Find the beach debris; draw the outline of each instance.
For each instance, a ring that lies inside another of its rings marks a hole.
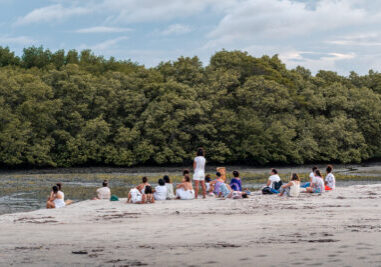
[[[89,253],[88,252],[84,250],[79,250],[81,251],[72,251],[72,254],[84,255]]]

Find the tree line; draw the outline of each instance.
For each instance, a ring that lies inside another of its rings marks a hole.
[[[197,147],[205,147],[208,161],[218,163],[237,163],[259,165],[272,163],[297,164],[316,162],[359,162],[381,156],[381,74],[371,71],[366,75],[359,75],[353,72],[346,77],[330,71],[320,71],[315,75],[303,67],[288,70],[277,56],[256,58],[242,51],[219,51],[211,57],[209,65],[204,66],[197,57],[181,57],[174,61],[160,63],[157,67],[148,68],[131,61],[123,61],[94,55],[90,50],[51,51],[42,47],[25,48],[21,57],[16,56],[8,47],[0,47],[0,163],[4,166],[53,166],[108,165],[121,166],[183,164],[190,161]]]

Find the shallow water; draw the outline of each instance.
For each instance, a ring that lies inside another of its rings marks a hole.
[[[127,196],[129,189],[139,183],[143,175],[148,176],[152,185],[155,186],[155,182],[165,174],[169,174],[175,186],[181,179],[181,170],[184,168],[136,168],[132,169],[104,168],[89,168],[75,169],[22,171],[0,174],[0,214],[28,211],[44,208],[48,196],[52,186],[58,182],[63,183],[63,189],[66,199],[70,199],[74,201],[78,201],[90,199],[94,197],[96,188],[100,187],[103,180],[108,179],[112,193],[121,198],[125,198]],[[337,186],[347,186],[361,184],[381,183],[381,164],[373,164],[367,166],[361,165],[337,166],[335,172],[337,179]],[[244,187],[253,190],[258,190],[263,186],[268,176],[268,168],[255,168],[243,166],[235,166],[226,168],[230,172],[235,169],[241,170],[241,177]],[[291,172],[298,172],[303,180],[307,180],[308,174],[308,168],[304,166],[296,167],[281,167],[279,170],[282,180],[287,181]],[[212,166],[207,169],[208,173],[213,173],[216,168]]]

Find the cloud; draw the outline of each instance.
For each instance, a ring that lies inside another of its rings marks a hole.
[[[357,54],[351,53],[346,53],[348,54],[333,52],[325,53],[306,51],[289,51],[287,52],[283,52],[278,55],[280,59],[288,65],[286,66],[293,68],[299,65],[311,69],[315,72],[322,69],[327,70],[332,70],[337,69],[337,64],[341,61],[351,60],[355,58]]]
[[[129,38],[125,36],[123,36],[116,38],[107,40],[96,44],[94,45],[84,45],[84,44],[79,47],[79,50],[88,49],[90,49],[96,52],[100,52],[101,53],[111,49],[115,48],[118,43],[124,40],[126,40]]]
[[[187,26],[188,25],[176,24],[171,24],[173,25],[169,25],[165,30],[161,32],[163,36],[164,35],[179,35],[188,33],[192,31],[191,27]]]
[[[379,33],[374,32],[372,33],[367,33],[355,34],[344,36],[342,36],[336,39],[326,41],[326,43],[335,45],[350,46],[356,47],[357,46],[381,46],[381,37]]]
[[[69,18],[69,17],[81,15],[90,13],[91,9],[84,7],[64,7],[60,4],[55,4],[57,5],[53,5],[35,9],[29,13],[22,17],[19,17],[14,24],[16,26],[27,25],[27,24],[47,22],[56,21],[60,21]]]
[[[95,27],[85,28],[79,29],[74,32],[79,33],[118,33],[131,31],[133,29],[128,28],[114,27],[101,26],[97,26]]]
[[[38,42],[26,36],[18,36],[14,37],[10,36],[0,36],[0,43],[6,45],[31,45],[36,43]]]
[[[358,25],[363,23],[367,17],[367,12],[363,9],[350,4],[354,1],[336,0],[338,1],[326,0],[318,1],[314,9],[308,8],[306,3],[287,0],[258,0],[254,1],[246,1],[229,10],[219,23],[215,29],[210,32],[208,36],[211,40],[208,45],[215,45],[223,43],[235,42],[238,39],[242,40],[269,39],[275,40],[278,39],[291,38],[297,36],[314,34],[324,31],[331,31],[345,26]]]
[[[241,1],[242,0],[162,0],[104,0],[102,5],[101,10],[107,10],[114,13],[108,17],[108,22],[121,23],[132,23],[156,21],[167,21],[179,18],[183,18],[199,14],[210,8],[215,11],[220,12],[233,5]]]

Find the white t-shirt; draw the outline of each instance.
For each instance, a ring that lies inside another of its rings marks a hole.
[[[109,188],[107,187],[101,187],[96,190],[97,196],[100,199],[110,199],[111,195],[111,192]]]
[[[210,188],[210,182],[206,182],[205,184],[206,188],[206,191],[209,192]]]
[[[142,194],[138,189],[134,188],[133,187],[130,191],[131,197],[131,202],[134,203],[141,202],[142,200]]]
[[[170,183],[166,183],[165,185],[167,189],[167,199],[171,199],[175,198],[173,186],[174,185]]]
[[[331,173],[329,173],[325,178],[326,183],[327,181],[327,186],[328,186],[333,189],[335,189],[335,178],[333,174]]]
[[[205,167],[206,161],[205,157],[201,156],[198,156],[194,158],[194,162],[196,162],[196,170],[195,168],[194,173],[204,173],[205,171]]]
[[[314,172],[311,172],[309,175],[310,180],[311,178],[312,183],[316,182],[315,181],[315,176]]]
[[[273,176],[272,174],[269,178],[269,179],[271,182],[269,186],[271,189],[273,186],[274,182],[279,182],[281,180],[278,174],[274,174]]]
[[[164,186],[159,186],[161,185],[155,187],[155,189],[154,196],[155,200],[166,200],[167,196],[168,189],[167,188],[164,184]]]

